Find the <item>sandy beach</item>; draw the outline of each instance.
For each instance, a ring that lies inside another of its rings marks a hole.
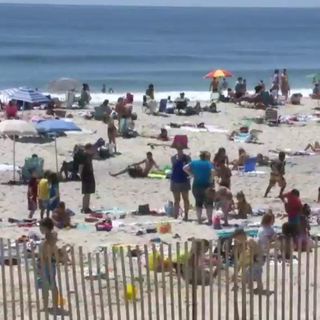
[[[150,208],[160,211],[168,200],[172,200],[168,180],[142,179],[132,179],[127,174],[114,178],[108,174],[123,169],[129,164],[143,160],[147,151],[152,151],[156,162],[161,167],[170,164],[170,158],[176,150],[167,147],[156,147],[151,150],[147,143],[157,143],[154,139],[138,137],[130,139],[117,138],[118,151],[122,154],[106,160],[93,161],[98,191],[92,198],[92,210],[118,208],[127,213],[125,219],[115,220],[113,230],[109,232],[96,232],[94,224],[84,223],[85,215],[80,213],[81,205],[81,182],[60,182],[61,199],[76,213],[72,221],[79,224],[77,229],[58,230],[59,246],[69,244],[74,246],[75,263],[67,267],[60,264],[60,277],[57,281],[66,302],[64,308],[76,319],[95,319],[91,312],[114,314],[115,319],[123,318],[132,312],[139,318],[143,313],[148,320],[166,314],[177,314],[181,311],[183,317],[191,312],[191,287],[171,273],[151,273],[150,280],[145,267],[145,257],[134,261],[131,270],[126,248],[122,254],[112,255],[110,249],[114,244],[147,246],[152,251],[150,239],[159,237],[164,244],[164,254],[168,256],[167,244],[172,244],[170,250],[175,255],[177,240],[181,245],[181,253],[185,248],[185,241],[192,237],[217,240],[217,233],[211,226],[196,224],[194,209],[190,210],[190,222],[183,222],[182,217],[177,220],[164,216],[135,216],[129,213],[142,204],[149,204]],[[142,135],[157,135],[161,128],[171,123],[204,123],[219,132],[197,132],[181,129],[169,129],[170,138],[177,134],[187,134],[189,141],[188,153],[195,160],[201,150],[206,150],[214,154],[220,146],[225,147],[230,160],[236,159],[239,147],[243,147],[252,156],[260,153],[276,159],[277,153],[269,153],[270,149],[303,150],[308,143],[314,142],[319,134],[319,123],[315,121],[292,125],[282,124],[276,127],[250,122],[247,118],[263,117],[264,112],[240,107],[234,104],[218,103],[219,114],[203,113],[198,116],[189,117],[173,115],[166,117],[148,115],[142,112],[141,103],[135,103],[134,110],[138,115],[136,130]],[[311,262],[308,270],[305,254],[299,261],[293,260],[292,268],[281,263],[269,265],[271,270],[264,268],[264,283],[276,294],[267,299],[263,297],[260,307],[258,296],[245,295],[244,301],[239,290],[238,304],[256,319],[267,316],[273,320],[274,310],[287,310],[279,307],[281,300],[294,311],[291,301],[307,291],[296,291],[291,288],[318,288],[313,277],[315,263],[320,263],[312,253],[309,258]],[[27,217],[26,185],[11,186],[4,183],[11,179],[11,174],[5,173],[1,175],[0,195],[1,238],[15,240],[31,231],[39,232],[37,227],[21,228],[7,222],[8,218],[22,219]],[[273,188],[268,198],[262,198],[269,179],[270,167],[258,167],[259,174],[241,174],[233,172],[231,188],[233,194],[242,190],[253,208],[271,208],[274,213],[283,213],[283,205],[277,197],[279,191]],[[227,279],[233,271],[227,265],[210,287],[197,288],[198,316],[211,312],[220,318],[233,317],[234,293]],[[317,208],[318,164],[319,156],[287,157],[286,177],[289,191],[294,187],[300,190],[302,200]],[[57,139],[59,165],[64,160],[71,160],[71,152],[75,144],[93,142],[101,137],[107,140],[107,129],[105,123],[82,118],[80,111],[71,111],[74,121],[84,132],[72,134]],[[36,290],[32,285],[29,293],[26,286],[29,273],[31,283],[36,280],[34,273],[26,270],[24,265],[21,279],[13,281],[7,266],[2,268],[3,276],[12,287],[5,303],[10,306],[19,293],[24,296],[25,312],[38,312],[41,308],[41,296],[37,298]],[[46,169],[55,170],[54,143],[35,144],[16,142],[17,164],[22,166],[24,158],[34,153],[44,158]],[[260,144],[239,143],[228,140],[227,133],[249,123],[251,129],[262,130],[259,136]],[[278,108],[281,116],[296,114],[313,115],[317,102],[305,98],[300,106],[285,105]],[[155,227],[160,221],[171,221],[172,232],[167,234],[154,233],[137,236],[137,232],[148,227]],[[106,284],[104,278],[94,278],[91,274],[97,273],[101,266],[106,266],[101,248],[107,248],[109,263],[114,259],[115,264],[109,265],[108,274],[110,278]],[[1,139],[1,163],[12,164],[12,140]],[[126,285],[135,282],[139,291],[139,298],[128,303],[124,298]],[[85,293],[75,294],[80,288],[79,278],[91,292],[91,298],[85,298]],[[30,111],[23,114],[24,119],[43,114],[43,111]],[[145,281],[150,281],[152,309],[147,308],[149,290]],[[251,223],[259,223],[262,217],[249,217]],[[308,302],[303,299],[299,308],[304,311]],[[14,309],[9,307],[7,317],[14,316]],[[99,296],[110,297],[103,305]],[[290,319],[290,313],[284,311],[286,319]],[[79,246],[83,247],[84,257],[79,250]],[[283,221],[277,220],[276,225],[281,226]],[[289,292],[284,301],[283,292]],[[193,197],[190,193],[191,202],[194,206]],[[89,311],[88,317],[81,313]],[[232,219],[231,223],[241,223]],[[283,281],[290,276],[291,281]],[[84,273],[87,280],[81,279]],[[80,310],[75,309],[78,302]],[[181,238],[175,239],[176,233]],[[303,314],[301,319],[307,319]],[[19,271],[14,267],[13,272]]]
[[[174,150],[168,147],[157,147],[153,150],[146,144],[157,142],[153,139],[139,137],[131,139],[117,138],[118,150],[122,154],[106,160],[94,161],[94,168],[98,190],[92,199],[92,209],[102,209],[119,208],[127,212],[136,211],[139,205],[149,204],[151,209],[160,210],[168,200],[172,200],[168,180],[134,179],[125,174],[116,178],[109,176],[109,172],[115,172],[124,168],[131,163],[143,160],[146,152],[151,150],[160,167],[170,164],[170,157],[174,154]],[[237,158],[238,147],[243,147],[250,155],[254,156],[259,153],[275,158],[276,154],[269,153],[269,150],[278,148],[282,149],[301,150],[318,138],[320,128],[316,121],[309,121],[304,126],[283,124],[277,127],[251,123],[249,128],[263,130],[259,137],[260,144],[237,143],[227,139],[226,133],[191,132],[180,129],[170,129],[168,134],[172,137],[176,134],[187,134],[189,139],[189,153],[194,160],[198,157],[199,151],[206,150],[214,154],[220,146],[225,147],[230,160]],[[141,106],[137,104],[133,109],[138,115],[136,130],[142,134],[157,135],[161,127],[172,122],[179,123],[188,122],[196,124],[202,122],[230,132],[248,123],[244,118],[263,116],[263,112],[240,107],[233,104],[220,103],[218,108],[221,112],[216,114],[204,113],[198,116],[187,117],[172,115],[168,117],[151,116],[142,112]],[[80,245],[92,249],[102,245],[117,243],[132,244],[147,244],[150,235],[139,236],[134,235],[139,226],[128,227],[108,233],[97,232],[90,226],[81,230],[63,230],[59,232],[59,238],[67,243]],[[318,156],[304,156],[302,157],[288,157],[286,178],[289,190],[295,187],[300,190],[302,199],[311,204],[317,199],[318,179]],[[2,237],[15,239],[29,231],[6,223],[7,217],[22,219],[27,217],[26,186],[11,186],[0,184],[0,215],[3,220],[1,224]],[[236,172],[232,173],[232,193],[242,190],[253,207],[270,207],[276,212],[282,212],[282,202],[276,198],[278,190],[273,189],[269,197],[264,200],[263,195],[268,182],[270,170],[267,166],[257,169],[266,173],[254,176],[240,175]],[[71,160],[71,153],[74,145],[78,143],[94,142],[100,137],[107,139],[107,129],[104,123],[92,120],[85,120],[79,115],[79,111],[72,111],[74,122],[86,132],[91,131],[95,133],[81,133],[58,138],[59,165],[64,160]],[[17,154],[17,164],[22,165],[25,157],[35,153],[44,158],[46,169],[55,170],[54,143],[35,144],[18,142],[16,146]],[[76,214],[72,221],[84,224],[84,215],[80,214],[81,202],[81,184],[77,182],[64,182],[60,184],[61,198]],[[173,234],[178,233],[183,241],[192,236],[211,239],[215,238],[215,231],[207,226],[199,226],[192,222],[186,223],[179,219],[173,226]],[[301,106],[286,105],[279,108],[280,115],[295,114],[313,114],[317,103],[305,97]],[[8,139],[1,139],[1,163],[12,164],[12,141]],[[146,222],[146,217],[139,217],[128,214],[123,223],[128,224],[135,222]],[[168,218],[147,216],[148,223],[153,224]],[[41,115],[41,110],[23,114],[25,119],[34,115]],[[2,184],[11,179],[10,173],[5,173],[1,176]],[[167,241],[173,237],[164,235]],[[190,193],[191,204],[194,199]],[[192,213],[190,218],[195,218]]]

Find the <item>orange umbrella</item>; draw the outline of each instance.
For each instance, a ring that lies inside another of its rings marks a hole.
[[[217,69],[212,71],[206,75],[205,76],[204,78],[206,79],[219,78],[227,77],[231,77],[234,75],[229,71],[221,69]]]

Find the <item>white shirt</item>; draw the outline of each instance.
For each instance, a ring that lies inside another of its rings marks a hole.
[[[263,251],[266,252],[272,239],[275,235],[276,234],[274,230],[271,226],[267,227],[265,227],[261,226],[258,231],[258,243]]]

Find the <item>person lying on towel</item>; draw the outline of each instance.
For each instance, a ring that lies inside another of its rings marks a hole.
[[[146,155],[146,159],[145,159],[140,162],[130,165],[125,169],[113,174],[109,173],[111,176],[116,177],[125,173],[128,173],[130,177],[135,178],[143,178],[147,177],[153,167],[154,167],[159,170],[161,169],[159,167],[153,158],[152,152],[148,152]],[[144,165],[144,168],[141,166]]]

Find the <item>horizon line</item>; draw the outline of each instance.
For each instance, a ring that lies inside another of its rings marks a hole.
[[[212,6],[208,5],[201,5],[197,6],[189,5],[163,5],[159,4],[155,5],[148,5],[144,4],[144,5],[137,4],[133,5],[125,4],[116,5],[108,4],[88,4],[82,3],[84,4],[76,3],[59,4],[53,3],[18,3],[0,2],[0,7],[1,5],[20,6],[30,6],[34,5],[45,6],[53,6],[57,7],[62,6],[64,7],[67,6],[90,7],[88,6],[101,7],[129,7],[136,8],[134,7],[155,8],[209,8],[232,9],[320,9],[320,5],[318,6],[294,6],[290,7],[286,6],[224,6],[216,5]]]

